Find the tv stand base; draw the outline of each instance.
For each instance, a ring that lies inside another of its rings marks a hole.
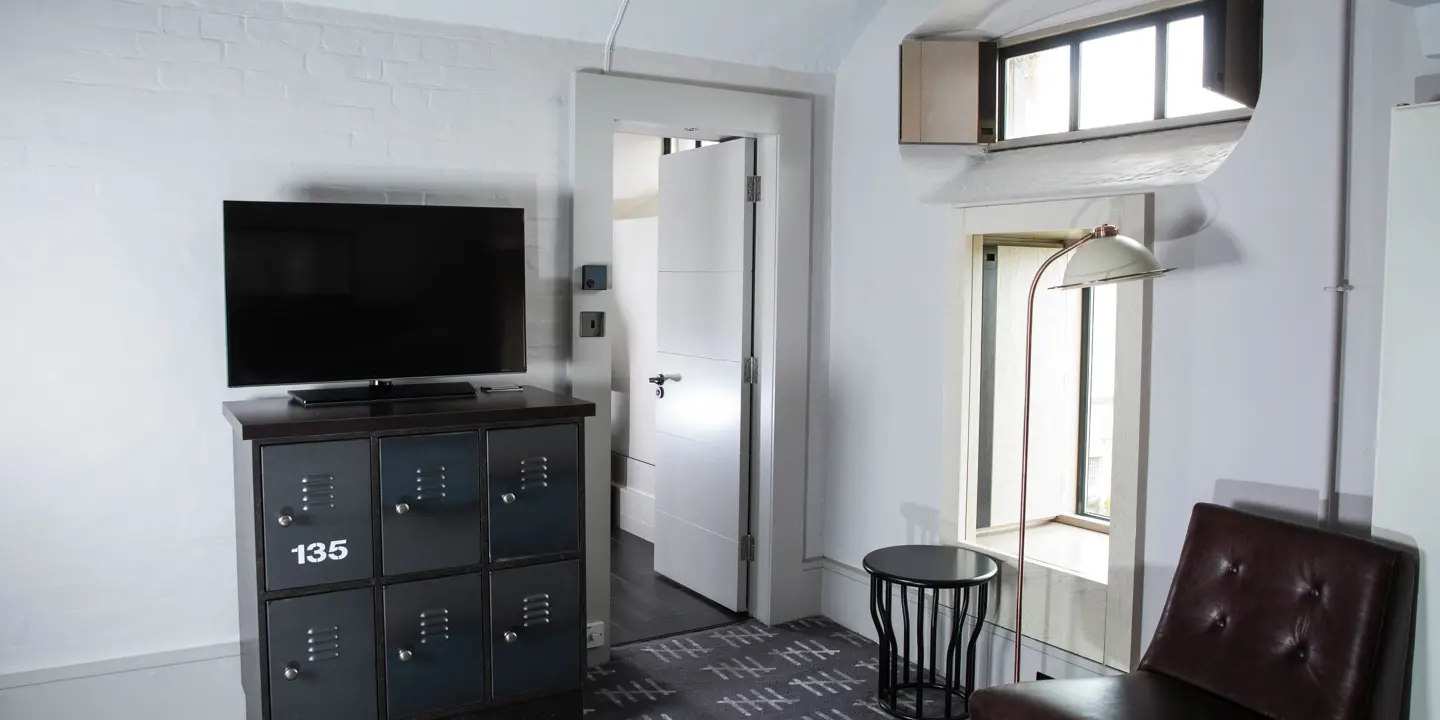
[[[471,384],[464,382],[423,383],[395,385],[387,381],[374,381],[370,385],[289,391],[289,395],[293,401],[307,407],[330,405],[362,404],[430,400],[475,398],[477,392]]]

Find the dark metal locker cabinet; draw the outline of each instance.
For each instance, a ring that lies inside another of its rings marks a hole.
[[[487,468],[489,511],[490,559],[498,561],[578,550],[581,495],[576,425],[565,424],[489,431],[487,435]]]
[[[270,720],[367,720],[377,718],[375,674],[376,670],[373,598],[369,587],[355,590],[271,601],[267,605],[270,712]]]
[[[583,666],[582,652],[583,626],[580,610],[580,569],[579,560],[497,571],[491,575],[491,675],[493,696],[498,699],[539,692],[562,692],[580,687]]]
[[[483,702],[485,698],[483,639],[483,576],[475,574],[387,586],[384,591],[384,616],[388,713],[391,718],[400,718]]]
[[[352,440],[263,446],[261,454],[266,587],[271,591],[368,578],[373,574],[370,460],[369,440]]]
[[[479,564],[481,560],[480,449],[478,431],[456,433],[389,437],[380,439],[380,462],[382,517],[382,566],[385,574],[391,575]]]

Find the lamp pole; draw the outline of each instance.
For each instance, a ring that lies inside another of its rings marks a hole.
[[[1117,228],[1111,225],[1103,225],[1087,235],[1078,242],[1062,249],[1047,259],[1036,273],[1030,287],[1027,302],[1024,365],[1024,396],[1022,414],[1021,456],[1020,469],[1020,516],[1019,523],[1015,623],[1015,650],[1013,672],[1015,682],[1020,682],[1021,674],[1022,632],[1023,623],[1022,616],[1024,589],[1027,512],[1028,449],[1030,431],[1030,408],[1033,340],[1033,326],[1036,296],[1041,278],[1049,267],[1062,257],[1076,250],[1097,237],[1112,237],[1119,234]]]
[[[1037,272],[1030,287],[1027,304],[1025,340],[1024,397],[1020,475],[1020,519],[1018,535],[1018,567],[1016,593],[1014,681],[1020,682],[1021,667],[1026,536],[1027,532],[1028,466],[1034,311],[1039,282],[1046,270],[1061,257],[1085,248],[1074,257],[1066,268],[1064,282],[1057,289],[1073,289],[1150,279],[1168,274],[1171,270],[1160,265],[1156,257],[1140,242],[1120,235],[1116,226],[1106,224],[1098,227],[1073,245],[1062,249],[1046,260]]]

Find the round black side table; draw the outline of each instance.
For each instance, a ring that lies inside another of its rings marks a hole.
[[[987,610],[989,585],[998,575],[998,564],[990,557],[957,547],[939,546],[896,546],[870,552],[862,563],[871,577],[871,614],[880,638],[879,669],[880,683],[877,698],[883,708],[893,715],[911,720],[958,720],[969,717],[967,700],[974,686],[976,651],[982,623],[977,622],[970,635],[963,664],[964,684],[960,684],[962,622],[951,622],[941,669],[940,664],[939,612],[942,591],[950,591],[952,618],[966,618],[973,593],[976,597],[976,615],[983,623]],[[896,587],[900,592],[899,613],[903,628],[897,633],[895,627]],[[912,629],[910,599],[915,594],[915,621]],[[926,610],[930,611],[927,646]],[[912,638],[916,648],[912,659]]]

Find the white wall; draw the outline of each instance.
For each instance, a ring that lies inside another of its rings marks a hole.
[[[1242,142],[1214,176],[1197,186],[1162,191],[1157,198],[1156,239],[1161,260],[1181,271],[1154,284],[1152,380],[1142,644],[1159,618],[1192,504],[1202,501],[1278,504],[1312,515],[1318,513],[1329,461],[1329,416],[1334,333],[1333,296],[1323,290],[1335,282],[1340,190],[1341,0],[1273,0],[1267,4],[1265,94]],[[958,441],[940,436],[943,291],[945,207],[920,205],[905,189],[906,168],[896,144],[896,116],[888,99],[896,97],[896,43],[935,11],[936,0],[892,0],[859,40],[837,75],[832,225],[830,326],[824,454],[829,483],[826,511],[826,555],[852,567],[872,548],[930,537],[955,537],[943,503],[950,478],[941,475],[942,445]]]
[[[569,78],[576,68],[599,65],[598,46],[251,0],[6,0],[0,8],[0,230],[7,261],[0,265],[0,393],[6,400],[0,419],[0,475],[13,500],[0,508],[0,674],[233,641],[236,635],[230,436],[219,410],[222,400],[281,394],[282,390],[226,391],[225,378],[220,201],[298,199],[407,203],[520,205],[527,208],[531,382],[563,389],[570,287],[568,158]],[[617,70],[811,94],[830,92],[830,77],[632,52],[617,55]],[[817,106],[818,157],[827,155],[827,102]]]
[[[828,325],[828,371],[812,378],[813,396],[824,410],[811,436],[824,443],[823,466],[827,484],[825,504],[825,556],[857,568],[866,552],[878,548],[955,530],[938,527],[942,502],[940,389],[944,292],[936,271],[943,267],[948,208],[921,204],[909,190],[897,146],[897,119],[892,100],[898,96],[898,42],[933,13],[940,0],[891,0],[858,40],[836,76]]]
[[[1202,501],[1275,507],[1309,517],[1319,516],[1329,473],[1335,341],[1335,297],[1324,288],[1335,285],[1341,197],[1341,106],[1344,90],[1342,57],[1344,6],[1342,0],[1274,0],[1266,3],[1264,86],[1260,103],[1239,146],[1210,179],[1192,188],[1167,189],[1156,196],[1156,255],[1180,271],[1154,284],[1151,408],[1142,643],[1147,644],[1162,609],[1183,539],[1191,506]]]
[[[1381,391],[1377,445],[1374,522],[1385,536],[1420,550],[1420,594],[1411,709],[1412,717],[1431,717],[1432,696],[1440,682],[1440,664],[1434,655],[1440,644],[1440,598],[1433,592],[1435,572],[1431,567],[1440,538],[1432,510],[1440,499],[1434,450],[1440,435],[1433,417],[1440,390],[1434,380],[1434,362],[1440,354],[1440,334],[1435,331],[1434,313],[1433,232],[1440,216],[1434,201],[1439,188],[1432,160],[1440,151],[1440,103],[1399,109],[1394,115],[1387,252],[1385,275]]]

